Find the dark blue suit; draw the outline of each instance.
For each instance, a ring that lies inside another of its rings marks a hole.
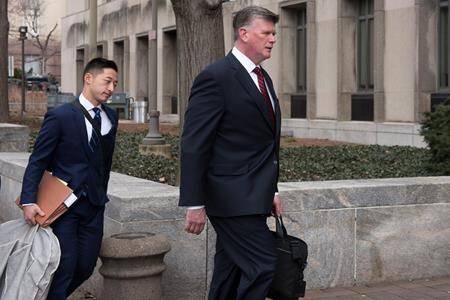
[[[209,66],[198,75],[192,86],[181,142],[180,206],[191,206],[204,205],[209,218],[217,234],[217,239],[213,278],[211,284],[209,299],[240,299],[263,300],[267,294],[275,269],[276,257],[274,240],[266,225],[266,217],[270,214],[277,185],[279,170],[279,148],[281,120],[280,109],[271,79],[263,69],[264,78],[274,101],[275,123],[271,120],[268,107],[263,97],[247,71],[232,53]]]
[[[49,111],[46,115],[24,175],[21,197],[21,203],[35,203],[38,186],[44,171],[48,170],[55,176],[65,181],[79,198],[69,209],[65,214],[52,224],[53,231],[59,240],[61,248],[61,261],[50,288],[48,299],[65,299],[85,280],[91,275],[96,263],[101,244],[103,232],[103,219],[104,207],[108,199],[106,194],[118,122],[116,112],[104,105],[102,107],[111,122],[112,127],[108,134],[102,136],[104,148],[96,147],[92,151],[89,147],[85,122],[85,118],[81,110],[70,104],[66,104]]]

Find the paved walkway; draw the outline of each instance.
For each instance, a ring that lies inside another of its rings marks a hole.
[[[446,299],[450,299],[450,277],[443,278],[427,279],[410,281],[394,282],[379,284],[374,284],[362,286],[357,286],[349,288],[335,288],[327,289],[307,290],[305,299],[323,300],[340,299],[344,300],[363,299],[367,300],[371,299],[378,300],[396,300],[409,299],[413,300]]]

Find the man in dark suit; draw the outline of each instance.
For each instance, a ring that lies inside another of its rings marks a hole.
[[[65,299],[92,274],[99,254],[103,232],[103,220],[105,204],[108,200],[106,192],[109,179],[118,121],[116,112],[104,104],[109,99],[117,85],[117,65],[112,61],[101,58],[92,59],[86,66],[83,74],[84,82],[83,90],[76,102],[63,105],[49,111],[46,115],[23,178],[23,185],[20,199],[23,206],[25,220],[31,225],[35,225],[35,215],[43,213],[36,203],[37,190],[44,171],[48,170],[55,176],[66,182],[73,191],[77,199],[67,212],[55,221],[51,226],[60,243],[61,251],[60,265],[54,276],[47,299]],[[91,122],[83,114],[82,107],[90,114],[93,123],[100,131],[100,135],[96,133]]]
[[[207,214],[217,234],[216,250],[213,276],[208,299],[241,299],[264,300],[273,277],[276,261],[275,241],[266,224],[266,220],[270,213],[281,214],[281,202],[277,193],[280,128],[281,120],[280,109],[270,76],[261,68],[260,63],[270,57],[275,41],[275,26],[279,17],[267,9],[253,6],[238,11],[233,20],[235,35],[235,46],[226,57],[205,68],[194,81],[187,110],[181,142],[181,161],[180,206],[187,207],[185,230],[197,235],[203,230]]]

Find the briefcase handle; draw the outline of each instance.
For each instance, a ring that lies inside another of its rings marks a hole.
[[[284,225],[283,220],[281,214],[280,216],[276,216],[275,214],[276,226],[276,233],[279,238],[284,239],[287,237],[287,231]]]

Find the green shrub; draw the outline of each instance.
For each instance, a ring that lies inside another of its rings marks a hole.
[[[141,155],[138,149],[140,144],[145,136],[145,133],[125,133],[119,132],[117,136],[115,150],[113,160],[112,171],[150,180],[157,182],[166,183],[171,185],[175,185],[178,172],[178,138],[168,135],[163,135],[167,143],[171,144],[172,159],[168,159],[164,157],[155,155]]]
[[[430,176],[432,174],[422,167],[429,158],[427,149],[421,149],[412,147],[400,146],[358,145],[338,145],[340,146],[322,147],[302,147],[281,149],[280,156],[280,181],[284,182],[295,181],[342,180],[349,179],[360,179],[383,178]]]
[[[400,146],[358,145],[337,145],[339,146],[315,147],[289,147],[280,149],[280,182],[356,179],[383,178],[428,176],[439,175],[425,167],[430,159],[430,153],[428,149]],[[116,172],[167,184],[175,185],[178,171],[179,138],[169,135],[164,135],[165,141],[171,145],[173,159],[153,155],[147,156],[139,154],[138,147],[146,133],[127,133],[119,132],[117,137],[112,169]],[[32,132],[31,137],[31,143],[36,136],[37,132]]]
[[[450,175],[450,102],[448,99],[444,104],[437,107],[436,111],[432,113],[430,112],[425,114],[425,119],[421,131],[422,134],[429,147],[431,155],[427,168],[434,173],[441,175]]]

